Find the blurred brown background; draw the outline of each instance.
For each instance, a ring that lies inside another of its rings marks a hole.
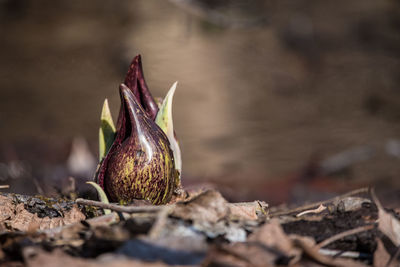
[[[341,192],[365,185],[375,185],[389,191],[394,198],[399,197],[400,154],[400,3],[394,0],[318,1],[170,0],[118,0],[55,1],[45,0],[1,0],[0,5],[1,24],[0,45],[0,183],[12,185],[9,191],[27,193],[51,193],[68,191],[71,186],[69,176],[78,177],[78,182],[91,177],[97,156],[97,140],[100,111],[104,98],[108,98],[115,118],[119,108],[118,86],[123,80],[131,59],[138,53],[142,55],[145,77],[154,96],[164,96],[174,81],[179,81],[173,107],[174,121],[183,153],[183,178],[187,188],[218,187],[228,199],[238,201],[258,198],[276,203],[310,200],[324,194]],[[94,158],[85,152],[84,137]]]

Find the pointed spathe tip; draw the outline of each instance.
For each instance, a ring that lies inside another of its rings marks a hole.
[[[165,105],[170,106],[172,105],[172,100],[175,93],[177,87],[178,81],[174,82],[173,84],[170,88],[166,96],[163,101],[164,103],[165,101]]]

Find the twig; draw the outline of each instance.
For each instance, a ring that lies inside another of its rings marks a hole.
[[[334,257],[339,254],[340,254],[340,257],[352,258],[359,259],[368,259],[372,258],[372,256],[371,254],[354,251],[344,251],[325,249],[321,249],[320,248],[319,253],[326,256],[330,256]]]
[[[296,217],[300,217],[310,213],[320,213],[325,210],[326,210],[326,207],[325,206],[321,204],[318,208],[304,211],[296,215]]]
[[[8,185],[0,185],[0,189],[7,189],[11,186]]]
[[[326,200],[301,206],[290,210],[277,212],[270,214],[271,217],[285,215],[292,213],[298,212],[322,205],[324,205],[331,202],[336,202],[344,198],[354,195],[362,193],[365,193],[369,191],[369,187],[366,187],[354,190],[353,190],[342,195]]]
[[[114,211],[126,213],[138,213],[153,212],[157,212],[163,209],[168,206],[123,206],[115,204],[109,204],[97,201],[82,199],[83,198],[79,198],[74,201],[78,204],[87,205],[88,205],[97,207],[105,209],[109,209]]]
[[[346,231],[340,233],[330,237],[321,242],[314,246],[318,249],[322,249],[321,248],[326,246],[330,244],[347,236],[353,235],[358,233],[370,230],[374,228],[375,226],[375,224],[369,224],[371,225],[366,225],[362,226]]]

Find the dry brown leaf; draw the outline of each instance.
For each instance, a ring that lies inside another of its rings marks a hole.
[[[291,241],[282,229],[277,219],[272,219],[249,237],[247,242],[239,243],[235,243],[229,246],[225,245],[220,248],[215,249],[210,252],[206,260],[207,264],[213,266],[219,264],[223,266],[275,266],[277,260],[283,261],[282,264],[288,264],[294,258],[299,259],[301,251],[297,248],[293,246]]]
[[[304,254],[305,254],[310,258],[319,263],[330,266],[356,267],[363,267],[367,266],[357,261],[348,259],[336,258],[331,257],[320,254],[318,249],[314,246],[310,246],[310,242],[305,242],[303,238],[297,238],[299,239],[294,238],[293,241],[298,247],[302,249]]]
[[[266,204],[262,205],[259,201],[253,201],[255,202],[235,203],[229,203],[230,215],[230,219],[233,220],[255,220],[260,219],[256,212],[262,212],[261,209],[264,209],[264,206],[269,206]]]
[[[80,221],[86,219],[82,212],[75,206],[69,211],[65,212],[64,217],[58,217],[52,218],[48,217],[40,218],[35,214],[31,213],[24,208],[24,204],[22,202],[16,206],[15,211],[15,217],[8,222],[11,228],[21,231],[34,231],[38,229],[42,230],[46,229],[50,229],[58,227]]]
[[[400,222],[393,216],[385,211],[381,208],[379,208],[379,223],[378,227],[380,231],[386,235],[396,246],[400,246]]]
[[[23,254],[27,267],[63,267],[67,266],[82,267],[100,267],[104,266],[111,267],[138,267],[142,266],[147,267],[163,267],[168,265],[161,263],[147,263],[120,257],[120,256],[109,254],[108,257],[103,257],[99,259],[93,260],[78,258],[70,256],[57,249],[50,253],[44,251],[33,247],[29,247],[24,250]]]
[[[15,212],[15,206],[12,201],[12,200],[4,196],[0,195],[0,223],[2,223],[6,220],[12,219],[15,215],[14,210]]]
[[[283,256],[279,252],[267,247],[262,246],[262,244],[251,242],[253,243],[236,243],[232,245],[223,245],[222,247],[211,249],[203,265],[206,266],[231,266],[235,267],[250,266],[270,267],[275,266],[275,262],[279,256]]]
[[[63,218],[59,217],[52,218],[46,217],[45,217],[41,219],[40,222],[39,228],[40,230],[49,229],[62,226],[63,224]]]
[[[386,250],[381,240],[380,239],[376,239],[377,243],[377,247],[374,253],[373,262],[373,266],[376,267],[388,267],[390,266],[385,265],[389,262],[390,258],[390,256],[388,252]],[[390,267],[393,267],[396,265],[392,264],[391,263]]]
[[[272,219],[258,230],[251,235],[248,240],[249,242],[253,241],[258,242],[268,247],[272,248],[277,249],[288,256],[295,256],[299,255],[300,251],[294,247],[290,239],[283,230],[278,220],[279,219]]]
[[[65,212],[64,213],[64,217],[63,221],[64,225],[66,225],[84,220],[86,219],[85,215],[81,212],[77,206],[78,205],[73,205],[73,206],[69,211]]]
[[[57,239],[68,240],[73,240],[80,239],[79,233],[85,230],[87,227],[80,223],[77,222],[59,227],[48,229],[40,231],[45,234],[48,238]],[[104,215],[97,217],[92,218],[85,221],[90,227],[95,228],[99,226],[105,226],[109,225],[113,222],[116,222],[116,218],[119,216],[115,213],[111,213],[113,214]]]
[[[362,208],[363,204],[367,203],[371,203],[371,200],[366,198],[358,197],[351,197],[351,196],[334,202],[336,203],[334,203],[338,210],[339,210],[342,212],[354,211]]]
[[[15,210],[16,214],[14,218],[13,219],[9,221],[9,226],[14,229],[16,230],[23,231],[27,231],[31,230],[39,225],[41,220],[36,214],[33,214],[29,212],[24,208],[24,204],[21,203],[16,206]]]
[[[394,216],[389,213],[385,211],[379,200],[377,198],[374,192],[372,190],[371,194],[374,201],[378,208],[378,219],[379,217],[378,229],[384,234],[392,241],[395,246],[399,246],[400,244],[400,223]]]
[[[257,220],[258,218],[256,212],[256,210],[254,206],[242,206],[231,204],[229,205],[230,211],[230,218],[234,220],[242,219],[243,220]]]
[[[229,210],[227,202],[221,195],[219,192],[212,190],[208,190],[189,200],[185,202],[177,203],[175,209],[173,210],[171,215],[185,220],[190,220],[194,222],[198,221],[203,223],[204,222],[215,223],[225,217],[229,214]]]
[[[214,249],[209,252],[209,253],[206,259],[203,263],[202,266],[206,267],[209,266],[221,266],[240,267],[244,267],[253,266],[246,259],[242,259],[241,256],[229,251],[223,251],[215,249]],[[267,267],[271,266],[266,263],[266,261],[264,261],[264,266]],[[243,246],[243,244],[242,244],[238,246]]]

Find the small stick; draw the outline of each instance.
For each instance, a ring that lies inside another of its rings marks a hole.
[[[0,189],[7,189],[11,186],[8,185],[0,185]]]
[[[104,209],[108,209],[119,212],[128,213],[138,213],[153,212],[157,212],[169,207],[173,206],[173,204],[167,205],[163,205],[155,206],[151,205],[139,206],[123,206],[116,204],[111,204],[105,203],[98,201],[90,200],[79,198],[75,199],[75,203],[84,205],[88,205],[98,207]],[[229,203],[230,205],[245,206],[255,205],[254,201],[252,202]],[[268,205],[262,202],[257,205],[260,205],[264,209],[268,207]]]
[[[78,204],[87,205],[88,205],[97,207],[105,209],[109,209],[114,211],[126,213],[138,213],[153,212],[157,212],[163,209],[168,206],[162,205],[164,206],[123,206],[115,204],[109,204],[97,201],[82,199],[83,198],[79,198],[74,201]]]
[[[330,256],[334,257],[339,254],[341,255],[339,257],[353,258],[360,259],[368,259],[372,258],[372,255],[370,254],[360,252],[352,251],[344,251],[344,252],[339,250],[321,249],[320,248],[319,253],[326,256]]]
[[[365,188],[360,188],[346,193],[342,195],[326,200],[314,203],[309,204],[299,207],[286,211],[280,211],[270,214],[271,217],[284,215],[292,213],[298,212],[312,208],[320,205],[324,205],[328,203],[337,201],[344,198],[354,195],[362,193],[365,193],[369,191],[369,187],[363,187]]]
[[[300,217],[306,215],[306,214],[315,213],[320,213],[325,210],[326,210],[326,207],[325,206],[321,204],[318,208],[304,211],[296,215],[296,217]]]
[[[330,244],[347,236],[353,235],[358,233],[370,230],[374,228],[375,226],[375,224],[369,224],[371,225],[366,225],[362,226],[346,231],[340,233],[330,237],[321,242],[316,245],[315,244],[315,248],[320,249]]]

